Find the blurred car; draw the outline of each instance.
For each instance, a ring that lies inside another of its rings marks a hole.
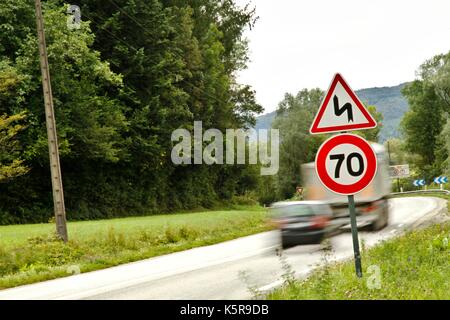
[[[336,233],[341,225],[336,224],[333,218],[333,210],[328,204],[317,201],[287,201],[274,203],[269,209],[273,223],[281,231],[281,245],[283,249],[304,244],[318,244],[325,238]]]

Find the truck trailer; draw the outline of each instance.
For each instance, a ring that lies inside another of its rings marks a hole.
[[[389,162],[386,150],[383,145],[376,143],[370,143],[377,156],[377,172],[372,182],[363,190],[355,195],[355,199],[358,227],[366,227],[374,231],[382,229],[388,224],[389,218],[389,207],[387,198],[391,191],[391,183],[389,175]],[[308,163],[301,166],[303,186],[304,188],[304,200],[311,201],[321,201],[331,206],[333,213],[333,223],[345,229],[350,227],[348,204],[348,197],[343,195],[336,194],[326,188],[320,181],[317,176],[314,163]]]

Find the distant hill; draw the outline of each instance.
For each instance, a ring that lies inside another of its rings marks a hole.
[[[364,103],[376,106],[378,111],[382,113],[384,118],[383,125],[380,135],[380,139],[382,142],[389,138],[399,136],[399,125],[404,113],[409,109],[408,103],[401,93],[401,91],[407,83],[403,83],[393,87],[387,87],[363,89],[356,91],[357,95]]]
[[[380,141],[382,142],[389,138],[399,136],[399,125],[404,113],[408,110],[409,106],[406,100],[401,93],[402,88],[408,83],[403,83],[399,85],[391,87],[377,87],[358,90],[356,92],[361,101],[367,104],[376,106],[378,111],[382,113],[384,118],[383,123],[383,127],[380,134]],[[257,121],[255,127],[256,130],[261,129],[269,129],[276,116],[276,111],[274,111],[257,117]]]

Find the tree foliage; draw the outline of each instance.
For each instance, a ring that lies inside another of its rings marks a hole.
[[[405,87],[402,92],[408,100],[410,108],[402,120],[401,125],[407,151],[416,154],[419,158],[414,165],[420,166],[419,174],[430,179],[435,176],[440,175],[448,171],[448,157],[450,150],[447,143],[449,130],[447,128],[447,120],[450,107],[450,52],[444,55],[438,55],[428,60],[422,64],[418,71],[419,78]]]
[[[290,94],[286,94],[284,98],[280,103],[277,110],[277,117],[273,124],[273,128],[280,130],[280,167],[276,187],[277,193],[280,198],[290,198],[294,194],[296,186],[301,185],[301,178],[300,165],[307,162],[314,161],[315,153],[324,139],[322,136],[312,135],[308,132],[323,97],[324,93],[319,89],[314,89],[310,90],[304,89],[299,92],[294,96]]]
[[[263,108],[256,103],[254,90],[237,82],[236,73],[247,65],[248,57],[244,30],[255,23],[255,11],[248,6],[241,9],[232,1],[194,0],[188,1],[166,0],[79,0],[82,21],[80,30],[67,28],[67,4],[59,0],[50,0],[43,3],[46,34],[67,210],[69,219],[83,219],[148,213],[211,206],[218,202],[249,191],[256,186],[248,176],[253,171],[245,166],[176,166],[171,161],[171,132],[179,127],[192,130],[193,120],[202,120],[204,128],[226,129],[251,126]],[[0,223],[46,221],[52,214],[51,190],[46,129],[33,3],[26,0],[3,0],[0,7],[0,114],[16,114],[26,112],[25,129],[17,134],[17,142],[21,150],[20,155],[30,172],[0,186],[3,199],[0,204]]]
[[[14,124],[19,121],[25,119],[24,113],[11,116],[0,116],[0,183],[4,183],[16,177],[24,174],[28,172],[28,168],[23,165],[23,160],[19,158],[20,154],[19,146],[17,140],[15,140],[17,133],[24,128],[22,124]]]
[[[377,107],[372,105],[368,105],[364,106],[366,107],[369,113],[370,113],[377,123],[377,127],[372,129],[364,130],[357,130],[352,133],[357,134],[361,136],[367,140],[373,142],[379,142],[380,137],[380,133],[383,127],[383,117],[382,113],[377,111]]]

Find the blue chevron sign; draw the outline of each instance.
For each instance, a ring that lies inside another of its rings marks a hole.
[[[440,176],[442,177],[437,177],[434,179],[434,183],[439,184],[443,184],[448,182],[448,178],[444,176]]]
[[[425,184],[425,180],[414,180],[413,185],[417,187],[421,186],[425,186],[426,182]]]

